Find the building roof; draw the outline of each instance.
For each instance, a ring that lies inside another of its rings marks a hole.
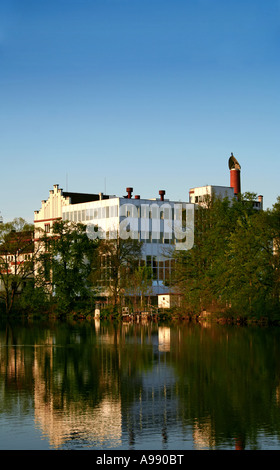
[[[92,194],[86,193],[82,193],[68,192],[62,191],[62,195],[66,198],[70,197],[71,201],[71,204],[77,204],[87,202],[96,201],[100,199],[100,198],[105,199],[109,199],[108,195]]]

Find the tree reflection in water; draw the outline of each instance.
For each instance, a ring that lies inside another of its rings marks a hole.
[[[18,419],[25,409],[34,409],[34,427],[40,430],[43,441],[47,441],[50,448],[135,449],[261,449],[265,446],[276,446],[280,436],[279,391],[279,357],[279,329],[211,325],[205,329],[204,325],[184,323],[159,325],[155,323],[62,323],[56,322],[45,324],[33,323],[27,324],[11,323],[1,325],[0,333],[1,353],[0,371],[1,409],[0,419],[4,419],[12,431],[13,420]]]

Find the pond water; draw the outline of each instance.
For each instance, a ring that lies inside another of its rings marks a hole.
[[[2,323],[0,329],[0,450],[43,450],[47,449],[74,450],[227,450],[241,449],[254,450],[280,450],[280,327],[246,327],[183,323],[164,324],[148,323],[113,323],[96,321],[76,323]]]

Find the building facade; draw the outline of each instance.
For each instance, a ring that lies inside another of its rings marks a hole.
[[[143,199],[138,195],[132,197],[133,188],[127,188],[126,196],[118,197],[113,195],[73,193],[64,192],[58,185],[54,185],[53,190],[49,191],[49,199],[42,201],[42,206],[39,211],[35,211],[34,216],[35,233],[43,232],[45,234],[51,233],[53,223],[58,220],[82,223],[87,226],[88,238],[111,239],[118,237],[135,239],[142,243],[142,263],[151,268],[153,277],[153,296],[166,291],[165,282],[170,280],[172,273],[174,249],[185,249],[182,245],[186,239],[186,229],[190,245],[193,239],[193,204],[165,200],[165,191],[159,191],[159,198]]]
[[[208,198],[216,197],[222,199],[227,198],[231,201],[235,196],[233,187],[221,186],[206,185],[201,187],[191,188],[189,191],[189,202],[194,204],[205,205]]]
[[[47,200],[42,200],[41,205],[41,209],[34,211],[34,219],[35,231],[43,230],[46,233],[50,232],[52,226],[55,221],[62,219],[62,209],[66,206],[68,206],[91,201],[96,201],[103,197],[102,193],[98,194],[91,194],[70,192],[66,192],[61,189],[58,184],[55,184],[52,190],[49,191],[49,196]],[[105,200],[109,198],[109,196],[104,196]]]

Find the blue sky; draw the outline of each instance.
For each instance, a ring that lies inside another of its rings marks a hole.
[[[208,184],[229,186],[228,158],[232,152],[241,164],[242,190],[264,195],[264,207],[272,207],[279,195],[280,145],[279,119],[280,101],[280,0],[90,0],[2,0],[0,6],[0,156],[1,160],[0,209],[5,222],[20,216],[29,221],[33,221],[33,211],[41,208],[41,200],[46,199],[54,183],[70,191],[124,195],[126,187],[131,186],[143,197],[157,197],[159,189],[165,189],[167,199],[187,200],[190,187]]]

